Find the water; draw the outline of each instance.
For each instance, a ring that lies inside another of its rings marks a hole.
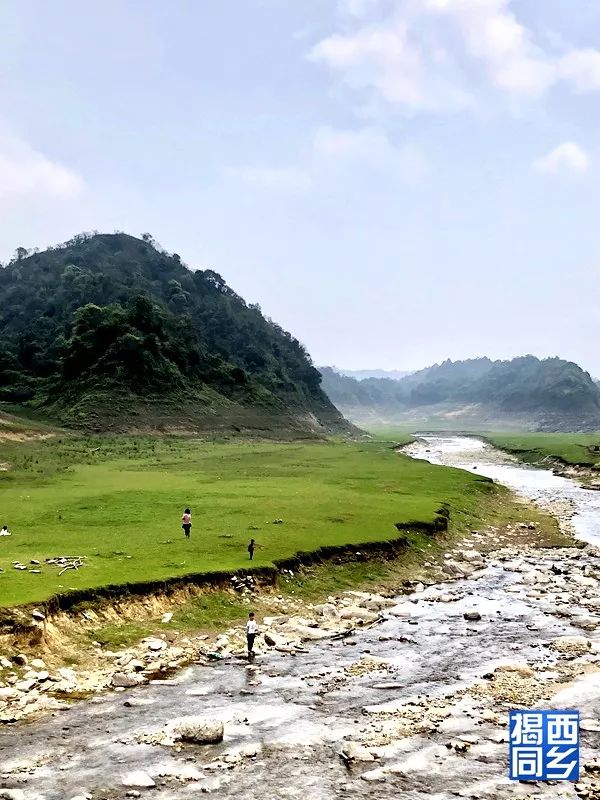
[[[600,545],[600,492],[583,489],[573,480],[555,475],[551,470],[530,467],[519,462],[509,455],[500,452],[487,443],[471,437],[459,437],[429,436],[405,449],[413,457],[429,460],[433,463],[455,466],[484,475],[507,486],[518,494],[541,504],[547,504],[563,501],[572,506],[574,512],[573,523],[574,532],[580,539]]]
[[[383,624],[355,636],[350,642],[324,641],[295,656],[274,653],[256,658],[261,683],[253,687],[243,663],[191,667],[179,675],[176,684],[152,685],[82,703],[39,722],[0,729],[0,786],[20,788],[26,800],[69,800],[87,791],[96,800],[114,800],[127,796],[121,777],[130,770],[143,770],[156,780],[157,788],[139,791],[161,800],[182,800],[206,793],[224,800],[297,798],[317,800],[337,797],[424,800],[448,800],[476,785],[476,797],[504,797],[497,785],[505,773],[505,746],[486,736],[472,715],[459,704],[437,734],[404,738],[386,749],[384,762],[401,765],[383,781],[364,780],[379,764],[361,764],[348,770],[337,754],[343,737],[359,740],[370,719],[363,708],[389,708],[413,695],[440,697],[464,687],[500,663],[517,660],[553,666],[553,655],[540,644],[560,635],[582,633],[567,620],[554,615],[548,603],[532,601],[524,592],[512,592],[521,576],[494,563],[478,578],[427,588],[422,594],[398,598],[402,603],[413,600],[413,622],[390,615]],[[574,524],[579,537],[599,542],[598,496],[546,471],[523,467],[477,439],[431,437],[410,448],[412,454],[439,463],[448,463],[485,474],[534,499],[569,500],[577,508]],[[185,746],[179,750],[137,743],[136,735],[158,729],[168,720],[186,714],[201,714],[225,720],[226,736],[223,745],[204,747]],[[488,752],[479,760],[450,757],[444,745],[455,730],[483,735]],[[343,670],[367,654],[390,660],[392,670],[349,678]],[[588,714],[598,714],[600,688],[586,681],[572,689]],[[236,767],[216,763],[225,753],[249,745],[259,753]],[[463,619],[464,611],[477,609],[484,619],[474,626]],[[460,597],[453,603],[434,602],[435,597],[445,593]],[[132,698],[148,704],[125,708],[124,701]],[[559,796],[551,786],[543,797]],[[561,556],[551,555],[563,568]],[[185,774],[199,779],[186,782]]]

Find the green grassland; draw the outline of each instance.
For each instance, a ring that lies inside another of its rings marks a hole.
[[[234,570],[249,566],[246,543],[254,536],[258,545],[253,565],[271,565],[273,561],[324,546],[369,542],[397,537],[396,522],[433,521],[442,503],[449,503],[453,525],[475,518],[486,499],[500,489],[472,474],[412,460],[395,452],[387,441],[352,443],[337,441],[279,444],[246,441],[214,442],[172,437],[58,437],[44,440],[0,442],[0,460],[10,467],[0,474],[0,524],[7,522],[13,535],[0,540],[0,607],[41,601],[55,593],[113,584],[125,584],[215,570]],[[63,555],[87,556],[87,566],[59,577],[57,568],[43,564],[46,558]],[[187,504],[193,511],[192,539],[186,542],[180,524],[181,511]],[[32,558],[41,562],[41,575],[13,570],[13,560],[29,565]],[[415,545],[426,537],[416,530],[409,534]]]
[[[532,463],[536,463],[547,457],[559,459],[568,464],[579,465],[600,468],[600,433],[592,434],[562,433],[522,433],[518,434],[486,433],[485,438],[494,445],[502,449],[513,453],[525,461]]]

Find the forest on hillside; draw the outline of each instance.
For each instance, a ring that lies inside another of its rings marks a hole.
[[[263,315],[259,306],[248,304],[228,286],[219,273],[209,269],[192,271],[183,264],[178,254],[164,252],[148,233],[140,239],[122,233],[112,234],[80,234],[67,242],[39,253],[19,248],[10,263],[0,269],[0,400],[33,405],[37,408],[71,402],[79,395],[93,396],[95,390],[117,390],[135,396],[188,394],[192,388],[208,388],[220,396],[242,404],[326,409],[329,414],[337,414],[320,388],[321,376],[301,343],[277,324]]]

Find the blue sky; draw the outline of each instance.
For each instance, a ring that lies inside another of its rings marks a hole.
[[[17,246],[44,247],[84,230],[150,232],[168,250],[177,251],[191,267],[214,268],[243,296],[300,338],[320,365],[414,369],[447,358],[561,355],[600,376],[600,210],[600,4],[582,0],[175,0],[52,0],[7,0],[0,7],[0,259],[7,261]]]

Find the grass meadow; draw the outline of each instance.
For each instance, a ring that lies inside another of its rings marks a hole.
[[[453,525],[476,517],[485,498],[499,490],[477,476],[412,460],[393,451],[390,441],[351,443],[335,441],[280,444],[245,441],[209,442],[191,438],[160,437],[81,437],[60,435],[46,440],[0,441],[0,460],[9,467],[0,474],[0,524],[7,523],[13,536],[0,538],[0,607],[40,601],[55,593],[110,584],[124,584],[214,570],[234,570],[249,566],[247,544],[252,536],[257,542],[254,565],[270,565],[276,560],[323,546],[359,543],[396,537],[395,522],[432,521],[443,502],[449,504]],[[45,564],[45,559],[62,555],[87,557],[86,567],[58,576],[58,569]],[[179,519],[186,504],[193,510],[192,539],[185,540]],[[42,571],[40,575],[13,569],[14,560]],[[410,535],[415,543],[425,535],[416,531]],[[31,559],[42,562],[40,566],[30,566]]]
[[[546,457],[558,458],[567,463],[600,468],[600,433],[592,434],[564,433],[521,433],[517,434],[491,433],[486,433],[485,438],[497,447],[511,452],[528,462],[535,463]]]

